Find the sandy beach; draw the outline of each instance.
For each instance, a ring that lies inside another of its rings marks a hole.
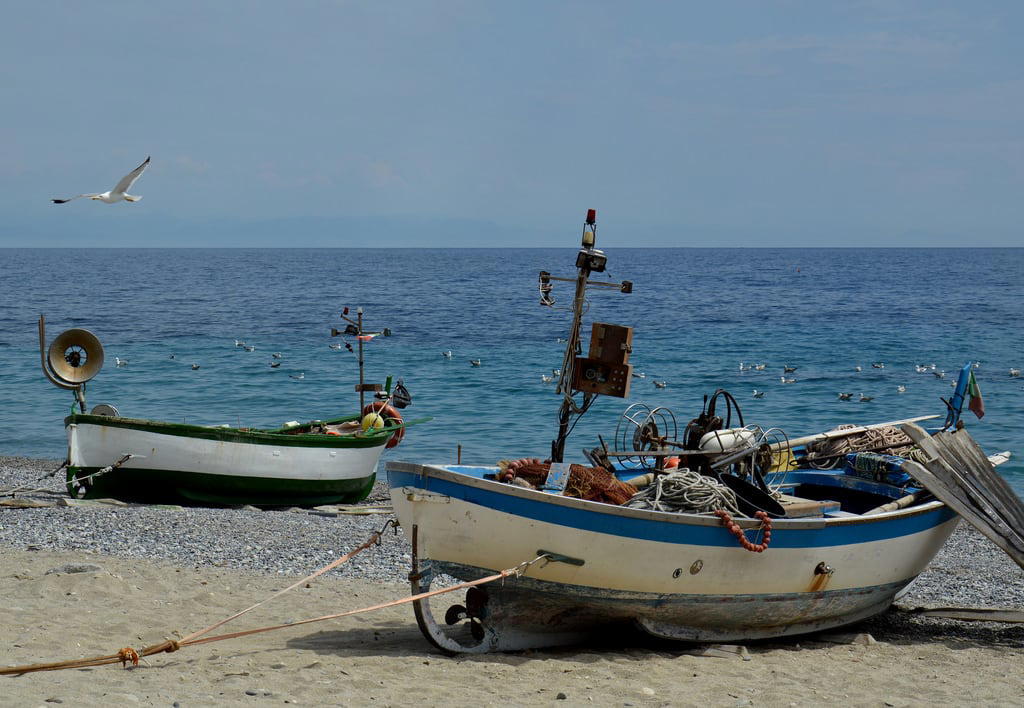
[[[839,633],[747,645],[746,655],[696,656],[690,646],[611,636],[604,645],[475,657],[445,657],[432,648],[419,633],[409,605],[377,612],[182,649],[177,653],[153,655],[132,669],[118,665],[1,677],[4,705],[250,705],[256,703],[314,705],[538,705],[564,699],[568,705],[819,705],[823,703],[876,706],[979,704],[1017,706],[1024,691],[1024,627],[1009,625],[928,620],[892,613]],[[288,585],[289,580],[221,568],[184,568],[158,562],[70,552],[5,550],[0,592],[4,599],[0,617],[1,664],[16,665],[114,653],[126,645],[138,649],[209,625]],[[241,629],[297,620],[365,606],[407,595],[405,585],[327,577],[285,594],[223,629]],[[69,563],[100,566],[84,572],[48,572]],[[877,643],[835,643],[856,633],[869,633]]]
[[[1024,691],[1024,625],[927,618],[897,610],[830,633],[748,644],[738,653],[609,632],[601,644],[482,656],[445,657],[420,634],[410,604],[152,655],[127,670],[119,664],[0,677],[0,705],[41,706],[58,703],[80,706],[137,705],[172,706],[247,705],[535,705],[561,701],[569,705],[817,706],[824,703],[862,706],[953,705],[1018,706]],[[49,492],[19,497],[47,505],[36,508],[0,507],[0,666],[18,666],[114,654],[126,646],[137,650],[195,632],[271,596],[367,540],[391,514],[319,516],[308,511],[65,504],[60,479],[46,475],[56,461],[0,457],[0,487],[45,485]],[[269,602],[212,634],[286,623],[370,606],[408,596],[409,546],[404,536],[387,533],[381,542],[338,569]],[[974,529],[963,523],[901,601],[907,605],[964,605],[1021,608],[1024,595],[1024,571]],[[379,482],[364,506],[387,504],[386,486]]]

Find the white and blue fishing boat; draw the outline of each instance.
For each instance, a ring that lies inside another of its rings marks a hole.
[[[911,442],[897,426],[940,416],[832,431],[789,441],[781,431],[743,424],[741,412],[728,395],[715,395],[681,435],[669,411],[633,405],[622,417],[613,450],[603,444],[577,466],[561,462],[567,433],[598,395],[628,396],[632,330],[595,322],[588,357],[578,356],[584,291],[610,284],[588,280],[591,272],[604,270],[605,255],[594,248],[596,230],[592,212],[587,219],[576,279],[540,275],[542,304],[551,304],[551,280],[576,282],[575,313],[558,388],[563,397],[559,433],[552,445],[552,463],[524,460],[494,465],[389,462],[388,476],[395,513],[413,548],[412,591],[420,594],[452,581],[474,581],[539,558],[517,577],[470,588],[464,600],[435,615],[428,598],[414,603],[417,621],[425,637],[444,652],[482,652],[525,649],[580,642],[626,624],[659,637],[692,641],[737,641],[799,634],[846,625],[882,612],[925,568],[957,526],[959,515],[916,482]],[[617,480],[635,480],[634,497],[625,504],[596,500],[579,480],[611,470]],[[965,369],[943,426],[953,430],[968,391],[969,367]],[[670,504],[688,494],[704,495],[702,502]],[[729,409],[716,416],[715,401]],[[631,283],[611,284],[628,293]]]

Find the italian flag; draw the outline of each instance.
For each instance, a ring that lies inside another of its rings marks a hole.
[[[980,419],[984,416],[985,412],[983,399],[973,371],[971,371],[967,387],[967,393],[970,397],[968,408]]]

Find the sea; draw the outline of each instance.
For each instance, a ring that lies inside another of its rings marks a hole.
[[[401,379],[413,398],[403,417],[413,422],[401,444],[385,453],[385,460],[493,463],[502,458],[549,455],[561,400],[545,377],[561,366],[574,284],[554,280],[554,306],[540,305],[538,272],[573,279],[577,248],[517,249],[1,249],[0,260],[0,455],[64,459],[67,449],[62,420],[73,405],[73,394],[50,384],[41,371],[37,319],[45,314],[47,344],[66,328],[87,328],[99,338],[106,354],[103,369],[86,387],[87,405],[111,404],[124,416],[213,425],[266,427],[357,412],[358,357],[343,346],[353,338],[330,335],[362,308],[365,329],[392,333],[364,343],[364,378],[372,384]],[[875,423],[931,414],[943,416],[958,370],[972,361],[986,408],[982,420],[965,410],[963,420],[987,453],[1008,450],[1015,455],[999,471],[1024,497],[1024,380],[1009,373],[1024,366],[1024,249],[843,249],[608,248],[606,272],[592,274],[592,281],[634,283],[630,294],[611,286],[588,289],[583,328],[585,352],[593,321],[633,327],[631,387],[627,398],[600,397],[574,428],[565,449],[569,461],[603,441],[617,448],[631,436],[636,420],[653,411],[682,428],[701,412],[705,397],[721,387],[734,395],[746,422],[780,429],[792,439],[849,423]],[[795,367],[792,383],[782,383],[784,366]]]

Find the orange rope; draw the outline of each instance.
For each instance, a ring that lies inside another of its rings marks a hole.
[[[98,666],[120,662],[126,667],[128,660],[137,666],[139,658],[165,652],[173,652],[185,646],[201,644],[229,639],[374,611],[404,604],[459,590],[500,580],[513,575],[519,576],[531,565],[541,559],[543,555],[492,575],[472,581],[467,581],[454,586],[412,595],[389,602],[353,610],[277,625],[200,638],[203,635],[280,595],[312,579],[345,562],[353,556],[379,541],[383,528],[361,546],[314,573],[256,604],[202,630],[195,632],[180,640],[167,640],[159,644],[147,647],[138,652],[130,647],[123,648],[116,654],[59,662],[0,668],[0,675],[18,675],[32,672]]]

